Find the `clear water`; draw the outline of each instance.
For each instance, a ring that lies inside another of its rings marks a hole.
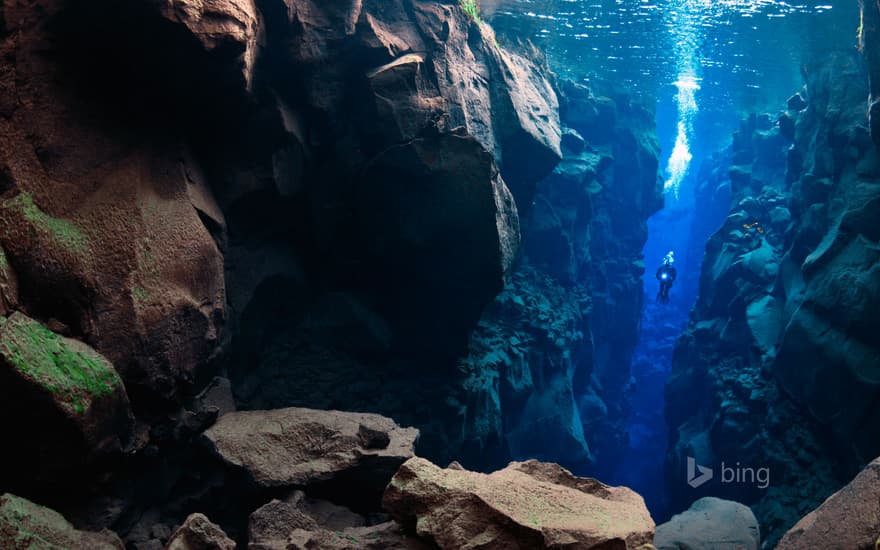
[[[698,270],[704,242],[692,242],[691,222],[697,214],[691,194],[695,175],[702,159],[725,146],[741,118],[752,112],[778,112],[784,108],[786,99],[803,87],[802,69],[813,59],[833,50],[856,51],[859,17],[857,0],[789,1],[760,0],[482,0],[493,25],[507,41],[527,37],[547,54],[554,70],[566,77],[588,83],[598,78],[657,106],[657,131],[662,145],[661,161],[667,188],[667,206],[649,222],[650,235],[644,251],[649,275],[668,249],[676,249],[680,267]],[[658,308],[652,304],[656,283],[648,276],[640,344],[631,369],[639,387],[630,424],[630,453],[608,481],[633,486],[644,496],[657,519],[668,517],[662,484],[666,430],[663,419],[663,383],[670,370],[674,341],[684,326],[699,289],[694,284],[678,283],[670,307]]]
[[[699,102],[713,111],[730,109],[765,109],[775,105],[800,85],[800,66],[816,54],[829,49],[854,48],[859,21],[857,1],[853,0],[833,0],[786,2],[770,0],[503,0],[494,6],[493,24],[503,29],[516,30],[517,37],[528,36],[551,55],[555,68],[577,78],[589,78],[590,72],[611,80],[639,95],[658,97],[669,94],[681,74],[697,79],[700,87]]]

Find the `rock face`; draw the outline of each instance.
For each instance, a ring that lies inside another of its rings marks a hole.
[[[402,428],[389,419],[373,414],[349,413],[293,408],[268,411],[245,411],[226,414],[203,434],[213,450],[227,464],[245,469],[260,487],[300,487],[344,476],[353,483],[359,479],[367,485],[357,488],[362,491],[373,489],[378,495],[400,465],[413,456],[414,445],[418,437],[418,429]]]
[[[652,541],[654,525],[641,497],[626,488],[608,487],[592,479],[578,478],[557,465],[537,462],[513,463],[504,469],[488,475],[457,469],[442,469],[423,459],[413,458],[404,464],[388,486],[383,501],[385,507],[398,522],[443,549],[484,547],[517,549],[566,548],[586,549],[612,547],[634,549]]]
[[[490,27],[474,22],[453,2],[392,1],[341,2],[329,8],[315,1],[262,2],[267,50],[265,66],[272,99],[264,115],[272,124],[273,150],[232,154],[216,172],[229,175],[214,188],[229,222],[230,247],[226,256],[233,318],[230,367],[236,395],[243,408],[266,409],[293,406],[366,410],[383,414],[423,429],[422,449],[433,456],[446,452],[451,435],[460,432],[459,417],[445,405],[456,363],[483,309],[501,289],[520,247],[520,213],[531,204],[534,186],[561,157],[558,101],[543,65],[499,48]],[[254,139],[265,142],[262,132],[253,132]]]
[[[164,550],[234,550],[236,545],[223,531],[220,527],[213,523],[203,514],[196,513],[189,516],[183,524],[173,533]]]
[[[760,531],[757,520],[749,508],[741,504],[712,497],[705,497],[696,501],[686,512],[676,515],[668,522],[657,526],[653,544],[659,550],[758,550],[760,546]]]
[[[65,518],[55,511],[38,505],[20,497],[8,493],[0,496],[0,542],[7,550],[29,550],[35,548],[62,548],[72,550],[123,550],[124,546],[117,536],[109,531],[91,532],[76,530]]]
[[[873,210],[880,196],[876,150],[870,138],[864,107],[865,81],[860,64],[842,53],[807,67],[807,108],[775,117],[761,116],[746,120],[734,138],[727,180],[733,203],[726,223],[709,241],[702,270],[700,297],[674,355],[673,373],[667,385],[666,415],[672,437],[667,473],[676,506],[684,506],[696,496],[711,494],[751,504],[770,546],[799,518],[842,484],[867,456],[880,455],[880,435],[876,404],[880,391],[880,380],[875,375],[880,356],[876,338],[866,336],[876,321],[873,305],[880,290],[876,259],[878,225]],[[719,483],[719,479],[692,490],[685,482],[688,456],[707,467],[736,464],[753,469],[752,479],[744,483]],[[764,467],[770,482],[755,480],[754,472]]]
[[[427,453],[440,456],[461,430],[461,420],[446,402],[471,330],[503,285],[520,247],[520,213],[529,210],[536,185],[561,159],[559,105],[546,68],[537,58],[501,49],[491,29],[467,16],[456,2],[403,0],[321,2],[312,0],[109,1],[43,0],[2,4],[0,16],[0,315],[15,327],[20,314],[49,329],[67,348],[106,358],[98,363],[117,389],[100,400],[55,400],[45,391],[21,409],[55,411],[50,431],[88,439],[82,454],[98,449],[137,449],[133,456],[102,455],[100,468],[47,478],[39,488],[20,476],[26,498],[44,497],[78,524],[135,532],[137,543],[156,545],[152,525],[178,525],[195,502],[220,506],[194,440],[218,415],[233,408],[227,398],[217,407],[203,390],[217,375],[230,379],[239,410],[304,406],[380,412],[424,429]],[[21,454],[19,474],[47,466],[37,456],[63,456],[46,448]],[[0,438],[17,438],[19,428],[3,423]],[[228,527],[212,508],[209,517]]]
[[[0,429],[15,450],[7,454],[6,467],[0,475],[0,483],[5,487],[21,487],[50,480],[59,475],[68,474],[100,457],[125,450],[132,444],[134,423],[127,395],[119,376],[110,362],[85,344],[56,334],[40,323],[17,311],[6,319],[0,319]],[[26,418],[22,418],[22,410],[28,411]]]
[[[806,548],[821,548],[830,550],[861,549],[875,549],[880,539],[880,470],[880,458],[872,462],[851,482],[798,522],[781,540],[777,546],[777,550],[792,550]]]
[[[187,156],[184,145],[170,137],[156,143],[137,120],[129,118],[130,128],[105,121],[94,112],[106,91],[92,93],[82,88],[95,84],[80,81],[93,76],[64,55],[49,63],[43,56],[47,46],[89,57],[87,43],[71,44],[65,33],[81,23],[63,1],[50,1],[39,7],[29,3],[3,6],[9,34],[4,40],[3,86],[0,90],[3,118],[0,122],[0,242],[8,261],[4,270],[27,282],[19,288],[18,305],[36,319],[57,321],[71,335],[81,339],[112,361],[132,394],[147,393],[152,401],[141,405],[161,409],[164,401],[178,399],[178,389],[191,382],[215,350],[225,310],[223,258],[200,212],[215,212],[209,193],[197,176],[199,169]],[[105,118],[114,119],[113,102],[107,101]]]
[[[456,392],[458,415],[466,420],[462,457],[466,464],[495,469],[510,460],[533,457],[560,462],[578,472],[592,464],[595,472],[611,472],[628,443],[625,425],[629,363],[637,340],[642,301],[642,250],[647,236],[646,219],[663,204],[657,173],[659,148],[654,131],[653,114],[619,94],[601,95],[571,82],[561,84],[564,160],[539,186],[524,232],[523,257],[505,289],[483,316],[471,339],[469,356],[459,365],[465,377]]]

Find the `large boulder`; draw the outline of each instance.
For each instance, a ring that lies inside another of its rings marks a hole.
[[[232,412],[221,417],[203,436],[214,452],[227,464],[237,468],[243,468],[259,487],[302,487],[330,481],[351,483],[358,491],[378,496],[401,464],[413,456],[418,429],[402,428],[393,421],[380,415],[294,408],[276,410]]]
[[[658,550],[758,550],[760,543],[760,532],[758,522],[751,510],[743,504],[713,497],[705,497],[695,501],[688,510],[675,516],[668,522],[657,526],[653,544]]]
[[[869,464],[852,482],[830,497],[816,509],[809,513],[784,535],[776,547],[777,550],[798,550],[812,548],[827,550],[852,550],[857,549],[874,550],[880,542],[880,457]]]
[[[125,388],[113,365],[104,357],[82,342],[58,335],[38,321],[17,312],[6,319],[0,319],[0,431],[4,441],[15,442],[16,451],[6,456],[7,466],[0,477],[14,483],[22,483],[35,477],[46,480],[101,456],[126,449],[131,443],[134,427],[134,421]],[[26,423],[20,417],[22,409],[28,411]]]
[[[413,458],[405,463],[392,480],[385,493],[383,505],[399,523],[444,549],[475,548],[541,549],[546,548],[596,549],[609,548],[634,549],[651,542],[654,532],[654,523],[641,497],[628,488],[607,486],[593,479],[576,477],[558,465],[533,461],[511,464],[506,468],[487,475],[463,470],[459,467],[442,469],[421,458]]]
[[[109,531],[93,532],[76,530],[61,514],[20,497],[8,493],[0,496],[0,547],[9,550],[54,549],[77,550],[123,550],[124,546],[121,540],[113,533]]]

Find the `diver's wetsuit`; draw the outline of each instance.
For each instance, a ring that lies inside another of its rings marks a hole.
[[[676,270],[672,265],[664,264],[656,271],[656,277],[660,284],[660,288],[657,297],[657,302],[665,304],[669,302],[669,292],[676,278]]]

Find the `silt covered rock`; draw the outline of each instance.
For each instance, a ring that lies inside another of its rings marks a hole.
[[[203,436],[213,450],[226,464],[245,469],[259,487],[302,487],[343,478],[360,492],[378,496],[399,466],[413,455],[413,447],[418,436],[418,429],[402,428],[390,419],[374,414],[289,408],[269,411],[232,412],[221,417]]]
[[[627,488],[607,486],[593,479],[578,478],[558,465],[533,461],[511,464],[506,468],[487,475],[458,469],[442,469],[421,458],[413,458],[404,464],[388,486],[383,501],[385,507],[398,522],[444,549],[475,548],[538,549],[550,548],[591,549],[607,548],[634,549],[651,542],[655,525],[640,496]]]

